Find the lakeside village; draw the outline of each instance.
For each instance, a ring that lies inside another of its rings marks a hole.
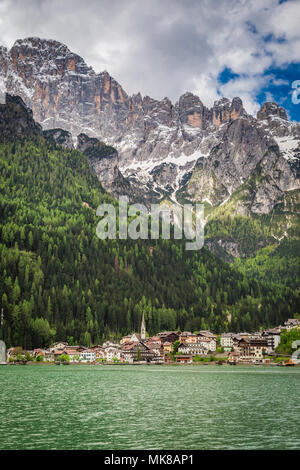
[[[276,361],[277,357],[276,350],[281,340],[281,333],[296,329],[300,331],[300,321],[296,319],[289,319],[281,326],[255,333],[224,333],[218,336],[209,331],[189,332],[169,331],[161,332],[152,337],[147,337],[145,320],[143,315],[140,334],[134,333],[121,339],[120,343],[106,341],[101,345],[97,345],[89,348],[77,345],[70,345],[66,342],[57,342],[47,349],[36,349],[32,351],[22,351],[20,347],[10,348],[7,352],[7,363],[12,364],[26,364],[31,361],[61,364],[143,364],[147,363],[158,364],[170,364],[174,363],[187,364],[197,363],[238,364],[266,364],[289,365],[300,365],[300,360],[293,359],[289,356],[283,357],[280,362]]]

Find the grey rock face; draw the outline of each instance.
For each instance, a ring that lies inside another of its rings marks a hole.
[[[52,143],[67,149],[74,149],[73,141],[71,133],[62,129],[50,129],[52,130],[47,130],[43,131],[43,136]]]
[[[199,160],[190,179],[182,190],[184,196],[194,201],[199,200],[206,200],[213,206],[222,204],[234,196],[237,190],[241,190],[243,195],[243,202],[238,204],[237,213],[244,215],[251,212],[259,214],[269,213],[283,197],[285,192],[300,189],[300,183],[298,170],[299,166],[299,153],[296,153],[300,142],[292,137],[286,140],[274,135],[276,128],[267,132],[261,127],[257,125],[255,120],[241,118],[227,124],[219,143],[212,148],[208,158]],[[285,145],[289,150],[285,151]]]
[[[92,167],[105,189],[111,193],[115,194],[118,186],[123,178],[118,169],[118,153],[114,148],[107,146],[102,142],[95,138],[91,138],[82,133],[77,137],[77,150],[81,151],[87,156]]]
[[[127,195],[130,202],[143,201],[147,201],[147,191],[141,193],[139,186],[134,181],[130,181],[122,175],[119,169],[119,158],[118,153],[115,148],[109,146],[95,138],[92,138],[82,133],[77,138],[77,150],[82,152],[87,156],[92,168],[106,191],[116,197]]]
[[[206,201],[214,206],[224,203],[255,174],[256,192],[247,197],[248,202],[239,203],[239,212],[244,213],[250,212],[265,213],[271,210],[285,192],[299,188],[299,154],[300,124],[288,122],[286,111],[275,103],[265,103],[255,118],[247,114],[240,98],[220,98],[210,110],[193,93],[184,93],[174,105],[167,97],[160,101],[137,94],[130,97],[117,82],[106,72],[97,74],[78,56],[61,43],[37,38],[17,40],[11,50],[0,48],[0,82],[10,93],[21,96],[26,104],[33,109],[33,114],[45,130],[61,127],[75,136],[82,133],[91,138],[96,137],[107,145],[115,147],[118,153],[113,152],[109,155],[102,155],[98,145],[89,156],[92,166],[106,189],[116,195],[122,191],[132,199],[156,202],[166,196],[176,201],[177,196],[194,201]],[[90,143],[84,151],[91,153]],[[261,174],[257,168],[264,168]],[[87,145],[81,142],[78,147]]]
[[[215,126],[218,127],[228,121],[236,119],[242,116],[247,116],[247,114],[243,108],[242,100],[238,97],[234,97],[231,103],[228,98],[223,98],[215,102],[212,111],[212,121]]]
[[[287,120],[287,116],[286,112],[284,108],[278,106],[277,103],[271,102],[266,102],[258,112],[257,115],[257,119],[259,120],[263,120],[268,119],[272,116],[276,116],[282,119]]]
[[[225,259],[230,262],[235,258],[239,258],[241,254],[239,250],[239,244],[231,240],[227,240],[215,239],[213,240],[207,240],[206,243],[208,249],[217,255]]]
[[[191,93],[186,93],[180,97],[177,108],[178,108],[178,113],[181,124],[202,129],[208,128],[211,120],[211,113],[209,109],[204,106],[199,97],[196,96]]]

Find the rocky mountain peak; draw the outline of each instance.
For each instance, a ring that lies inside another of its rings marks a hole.
[[[49,75],[53,77],[62,76],[68,73],[81,74],[94,74],[92,70],[79,55],[72,53],[66,45],[54,40],[42,39],[35,37],[20,39],[16,41],[10,51],[11,60],[15,69],[17,69],[24,81],[32,85],[31,77],[35,78],[36,74]]]
[[[232,100],[231,107],[232,111],[236,112],[240,112],[244,111],[243,108],[243,104],[242,100],[238,97],[234,97]]]
[[[249,176],[261,161],[265,162],[266,173],[271,174],[281,192],[299,188],[299,182],[295,177],[299,153],[300,125],[288,122],[285,110],[274,103],[265,103],[255,118],[247,114],[239,97],[230,100],[224,97],[217,100],[211,108],[206,107],[198,96],[189,92],[184,93],[174,105],[166,96],[162,101],[138,93],[130,97],[117,81],[106,71],[97,74],[86,64],[82,58],[57,41],[32,38],[16,41],[12,49],[0,48],[0,90],[6,88],[10,94],[20,96],[33,111],[33,115],[45,130],[55,129],[50,135],[51,139],[69,146],[71,142],[71,137],[55,130],[61,128],[75,136],[83,133],[86,137],[79,139],[78,147],[88,154],[92,167],[105,188],[115,195],[124,193],[152,203],[167,197],[178,202],[177,193],[185,191],[186,199],[208,201],[213,205],[221,204],[230,197]],[[257,212],[269,211],[279,197],[271,184],[269,195],[261,194],[262,201],[255,205]],[[280,155],[280,160],[272,170],[267,166]],[[101,138],[102,143],[91,142],[90,138]],[[109,145],[118,151],[108,150]]]
[[[228,121],[237,119],[239,117],[243,116],[247,116],[247,114],[243,107],[242,100],[238,97],[236,97],[231,101],[227,98],[224,97],[216,101],[215,100],[212,110],[212,122],[217,128],[221,125]]]
[[[83,131],[99,135],[99,114],[105,114],[104,111],[107,107],[110,116],[115,108],[128,107],[128,96],[116,81],[106,72],[97,75],[85,62],[80,56],[74,53],[65,45],[57,41],[33,37],[17,40],[9,52],[3,48],[0,52],[0,82],[1,88],[5,87],[10,94],[21,96],[33,112],[35,119],[41,123],[44,129],[63,128],[76,135]],[[111,132],[116,135],[116,127],[110,124]],[[93,123],[90,122],[92,117]]]
[[[228,108],[226,107],[230,106],[231,101],[227,98],[225,97],[223,97],[217,100],[215,100],[213,107],[219,107],[219,108],[223,107]]]
[[[260,120],[267,120],[270,118],[274,117],[278,117],[285,120],[288,120],[287,115],[287,114],[284,108],[279,106],[277,103],[273,102],[266,102],[257,113],[257,119]]]
[[[192,127],[197,127],[202,129],[206,128],[209,123],[209,112],[207,108],[203,104],[199,97],[189,92],[188,92],[180,97],[178,104],[179,115],[181,123],[188,125]]]
[[[52,39],[47,39],[36,37],[26,37],[28,38],[18,39],[14,42],[12,49],[14,50],[18,49],[27,50],[33,52],[34,50],[36,54],[40,54],[43,51],[51,52],[60,51],[64,54],[72,53],[67,46],[60,42]]]
[[[193,104],[199,105],[203,108],[203,104],[200,98],[196,95],[190,92],[187,92],[180,96],[179,101],[179,107],[180,107]]]

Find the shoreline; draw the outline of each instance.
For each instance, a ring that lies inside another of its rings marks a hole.
[[[103,364],[99,363],[72,363],[62,364],[57,364],[54,362],[38,362],[30,361],[26,363],[19,363],[11,362],[1,363],[0,365],[15,366],[24,366],[28,365],[33,366],[99,366],[135,366],[150,366],[154,367],[161,366],[181,367],[194,366],[207,366],[212,365],[220,367],[244,366],[277,367],[299,367],[300,364],[292,364],[286,365],[274,363],[258,363],[244,362],[233,364],[227,363],[219,364],[215,362],[206,362],[184,363],[163,363],[159,364],[151,363],[107,363]]]

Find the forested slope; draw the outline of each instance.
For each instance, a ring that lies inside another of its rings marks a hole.
[[[139,328],[142,311],[145,315],[148,333],[152,334],[160,330],[177,328],[191,330],[209,328],[217,332],[225,330],[235,331],[275,325],[299,312],[299,290],[249,277],[247,270],[243,272],[216,257],[205,248],[197,252],[186,251],[184,241],[142,240],[99,240],[96,235],[97,216],[94,211],[101,202],[115,202],[103,189],[90,167],[86,156],[77,151],[60,148],[46,141],[38,130],[28,137],[6,131],[0,134],[0,299],[4,317],[1,333],[9,346],[18,345],[28,348],[46,345],[54,339],[89,345],[110,337],[118,337]],[[9,129],[9,121],[13,117],[9,112],[6,116],[5,130]]]

